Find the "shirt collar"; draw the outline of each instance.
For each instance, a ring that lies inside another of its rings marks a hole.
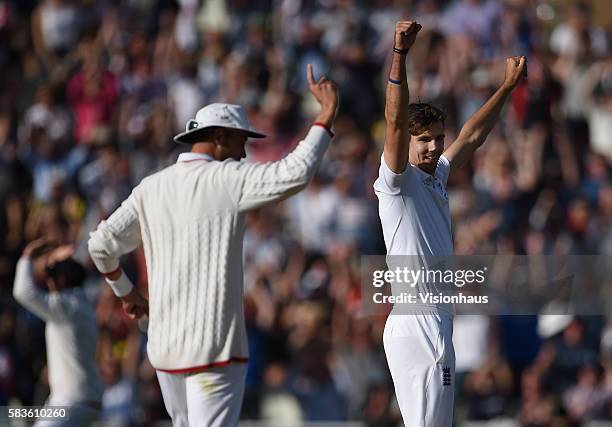
[[[417,172],[423,180],[424,181],[431,181],[437,178],[434,170],[434,174],[432,175],[424,171],[417,166],[410,163],[409,164],[410,166],[417,171]]]
[[[188,162],[200,160],[209,161],[215,161],[215,160],[211,155],[200,153],[187,152],[179,154],[177,161],[177,163],[184,162]]]

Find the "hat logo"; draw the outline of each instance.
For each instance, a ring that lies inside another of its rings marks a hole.
[[[188,122],[187,129],[188,130],[190,130],[195,129],[199,127],[199,123],[195,120],[191,120]]]

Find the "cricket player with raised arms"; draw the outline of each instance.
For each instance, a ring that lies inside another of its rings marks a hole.
[[[487,102],[466,122],[455,141],[444,151],[444,112],[434,106],[424,103],[410,104],[406,72],[406,58],[422,26],[412,21],[398,21],[395,27],[393,57],[386,93],[386,138],[378,177],[374,185],[379,202],[379,212],[388,255],[418,256],[419,258],[453,256],[453,246],[449,205],[446,187],[449,172],[465,165],[496,124],[503,106],[512,91],[526,76],[526,57],[507,58],[504,81]],[[452,342],[453,318],[452,307],[417,302],[408,308],[395,306],[386,323],[383,337],[384,347],[405,427],[448,427],[452,426],[455,362],[455,356]]]
[[[92,425],[98,418],[100,412],[104,387],[96,365],[97,327],[94,301],[88,298],[83,286],[86,276],[86,270],[72,257],[74,250],[72,245],[53,246],[44,237],[31,242],[25,247],[17,265],[13,291],[15,300],[46,323],[45,332],[47,367],[50,394],[45,405],[48,414],[57,413],[58,406],[66,411],[60,416],[44,415],[35,422],[35,427],[83,427]],[[39,288],[36,284],[37,278],[45,280],[46,288]],[[41,268],[44,264],[44,275]]]
[[[246,163],[245,145],[249,137],[260,138],[265,136],[250,127],[242,106],[227,104],[211,104],[198,111],[194,119],[187,122],[186,131],[173,138],[178,142],[191,145],[191,152],[180,154],[177,163],[143,179],[121,206],[92,233],[88,245],[91,258],[121,301],[125,310],[134,318],[149,314],[147,354],[156,371],[166,407],[175,427],[229,427],[237,425],[241,408],[248,355],[243,307],[243,241],[246,211],[283,199],[303,189],[315,173],[333,135],[331,129],[337,110],[338,96],[335,84],[323,77],[316,82],[310,64],[307,71],[309,90],[319,103],[320,111],[306,136],[291,153],[279,161],[267,163]],[[148,275],[148,301],[132,285],[119,266],[119,257],[143,243]]]

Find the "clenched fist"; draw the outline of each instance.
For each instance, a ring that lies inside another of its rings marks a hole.
[[[411,48],[415,41],[418,32],[421,30],[422,26],[416,22],[412,21],[397,21],[395,29],[395,48],[402,50],[407,50]]]
[[[517,85],[527,77],[527,60],[525,56],[506,58],[506,65],[505,76],[503,86],[510,90],[514,89]]]

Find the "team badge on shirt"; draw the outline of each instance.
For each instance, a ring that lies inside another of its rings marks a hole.
[[[448,201],[448,196],[446,191],[440,180],[434,177],[430,176],[427,176],[423,181],[426,186],[435,192],[441,197]]]
[[[450,386],[451,384],[451,371],[449,367],[448,366],[444,366],[442,370],[442,385],[445,386]]]

